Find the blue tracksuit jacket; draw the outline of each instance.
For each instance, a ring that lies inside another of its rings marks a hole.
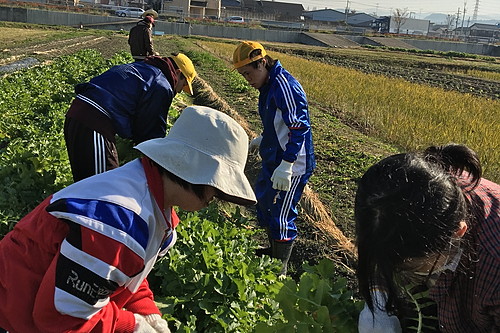
[[[260,147],[260,152],[263,162],[263,167],[272,172],[280,164],[283,159],[289,162],[294,162],[293,175],[301,175],[312,172],[315,167],[315,162],[311,128],[306,97],[304,90],[298,81],[277,62],[270,72],[270,77],[268,83],[260,89],[259,104],[259,112],[263,125],[262,141]]]
[[[277,60],[270,72],[269,80],[266,85],[260,88],[259,103],[259,112],[263,125],[262,141],[259,149],[262,160],[262,169],[254,189],[258,200],[257,211],[259,223],[269,229],[273,239],[284,241],[291,241],[298,235],[294,221],[297,216],[297,206],[305,186],[316,165],[315,160],[311,127],[306,96],[302,86]],[[270,179],[273,172],[283,159],[293,163],[292,185],[290,191],[284,192],[273,189]]]
[[[142,62],[135,62],[130,64],[117,65],[86,83],[78,84],[75,89],[78,98],[90,104],[110,118],[117,134],[123,138],[132,139],[136,144],[146,140],[165,136],[168,110],[175,95],[173,89],[165,76],[159,68]]]

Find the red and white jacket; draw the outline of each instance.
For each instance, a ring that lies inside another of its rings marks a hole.
[[[133,313],[145,314],[159,313],[146,279],[159,255],[164,254],[176,241],[175,227],[179,221],[173,209],[165,212],[163,208],[163,186],[158,170],[145,158],[133,161],[119,168],[83,180],[69,186],[46,199],[19,222],[0,242],[0,326],[12,333],[45,332],[133,332],[135,324]]]

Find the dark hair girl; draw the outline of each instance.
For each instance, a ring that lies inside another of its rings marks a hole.
[[[498,286],[500,281],[499,253],[500,217],[500,186],[481,178],[482,170],[477,154],[465,145],[449,144],[444,146],[430,147],[421,153],[398,154],[386,158],[369,168],[360,181],[356,197],[355,208],[356,230],[359,260],[357,273],[361,295],[373,314],[379,308],[390,314],[399,314],[401,307],[401,288],[409,282],[427,284],[430,288],[430,296],[437,304],[440,330],[444,332],[489,332],[500,323],[500,302]],[[381,299],[372,295],[375,290],[382,290],[385,296]],[[495,281],[495,288],[490,286]]]

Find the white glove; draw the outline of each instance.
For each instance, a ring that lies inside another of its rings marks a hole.
[[[250,141],[249,146],[249,152],[253,152],[259,149],[262,140],[262,136],[258,136]]]
[[[172,332],[169,329],[167,321],[162,318],[159,314],[149,314],[151,315],[146,315],[145,318],[147,322],[150,326],[154,328],[157,333],[168,333]]]
[[[147,322],[145,317],[139,314],[135,313],[134,312],[135,321],[136,321],[133,333],[157,333],[157,331]]]
[[[358,333],[401,333],[402,329],[399,320],[396,316],[389,316],[385,309],[386,300],[385,293],[376,289],[375,291],[372,291],[372,295],[374,302],[374,310],[373,315],[366,303],[359,316],[358,325]]]
[[[280,164],[274,171],[271,177],[271,181],[273,182],[273,188],[277,190],[288,191],[290,190],[291,185],[292,171],[293,163],[283,160]]]

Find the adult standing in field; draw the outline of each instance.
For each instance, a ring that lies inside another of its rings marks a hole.
[[[367,304],[360,315],[359,332],[401,332],[400,323],[396,315],[401,316],[403,288],[410,283],[429,287],[429,296],[436,302],[439,332],[498,332],[500,322],[500,186],[483,178],[481,164],[475,152],[463,145],[450,144],[443,146],[432,146],[422,152],[393,155],[370,167],[360,181],[356,196],[355,211],[358,257],[357,274],[361,293]]]
[[[304,188],[315,167],[315,160],[311,127],[306,96],[305,92],[300,84],[289,72],[284,69],[279,61],[271,58],[260,43],[249,41],[244,41],[238,45],[233,55],[233,65],[252,87],[259,90],[258,111],[262,121],[263,129],[262,135],[254,139],[250,144],[251,150],[258,146],[262,160],[262,167],[255,186],[257,201],[257,215],[259,224],[267,229],[271,246],[258,254],[265,253],[282,260],[283,264],[281,274],[286,274],[287,266],[297,234],[295,222],[298,214],[297,207]]]
[[[140,61],[144,59],[149,56],[158,55],[154,50],[152,35],[152,29],[155,25],[155,20],[153,14],[147,14],[144,18],[137,23],[134,27],[132,27],[129,33],[128,43],[130,47],[131,54],[136,61]]]
[[[161,317],[146,279],[158,257],[165,254],[177,239],[175,228],[179,221],[173,208],[178,207],[186,211],[196,211],[206,207],[213,198],[244,205],[256,203],[255,195],[244,173],[248,150],[248,138],[244,130],[234,119],[223,113],[207,107],[193,106],[185,109],[174,124],[166,137],[148,140],[135,147],[144,155],[112,171],[93,176],[73,184],[50,196],[19,222],[0,242],[0,327],[11,332],[75,332],[165,333],[170,332],[166,321]]]
[[[116,146],[115,135],[131,140],[136,144],[149,139],[164,137],[166,132],[166,121],[169,108],[175,95],[183,90],[192,95],[192,82],[197,73],[191,61],[186,55],[179,53],[167,58],[155,56],[146,58],[144,61],[114,66],[109,70],[85,83],[76,86],[75,91],[77,95],[67,113],[64,128],[64,134],[74,180],[75,181],[118,167],[119,161]]]

